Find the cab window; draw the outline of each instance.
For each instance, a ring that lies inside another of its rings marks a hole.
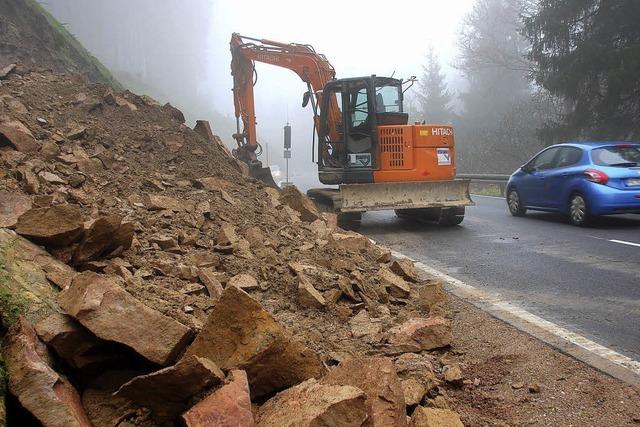
[[[401,112],[401,91],[400,87],[391,85],[376,86],[376,113],[395,112]]]
[[[351,93],[351,97],[350,101],[351,111],[350,117],[351,119],[351,127],[362,126],[366,121],[369,114],[368,101],[368,91],[366,87],[363,87],[358,90]]]

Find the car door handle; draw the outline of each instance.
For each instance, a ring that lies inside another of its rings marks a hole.
[[[545,180],[545,177],[538,177],[538,180],[543,181]]]
[[[561,176],[564,177],[568,177],[569,175],[569,173],[562,173]]]

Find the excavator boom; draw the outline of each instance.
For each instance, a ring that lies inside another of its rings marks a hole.
[[[335,78],[335,70],[324,55],[316,53],[313,46],[293,43],[287,44],[264,39],[252,38],[233,33],[230,44],[232,57],[231,66],[231,72],[234,84],[233,90],[237,132],[234,137],[239,147],[234,152],[237,158],[246,162],[254,169],[258,169],[262,166],[257,159],[260,148],[256,130],[256,116],[254,98],[254,87],[256,80],[255,62],[261,62],[289,69],[296,73],[307,86],[307,92],[304,97],[311,102],[314,113],[314,119],[316,128],[319,124],[319,106],[322,102],[322,90],[326,83]],[[336,135],[339,118],[337,103],[335,99],[330,102],[330,107],[334,112],[330,126]]]

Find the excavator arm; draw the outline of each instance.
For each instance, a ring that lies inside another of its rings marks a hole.
[[[252,38],[233,33],[230,44],[232,57],[231,66],[231,73],[233,77],[233,90],[237,132],[233,136],[239,146],[234,152],[237,158],[247,163],[252,167],[260,168],[261,164],[257,159],[259,144],[256,131],[256,120],[253,88],[256,82],[255,62],[261,62],[289,69],[296,73],[307,85],[308,91],[305,95],[305,103],[310,101],[313,109],[316,129],[320,126],[319,119],[319,107],[322,103],[322,91],[326,83],[335,78],[335,70],[324,55],[316,53],[310,45],[297,44],[293,43],[288,44],[262,39]],[[328,125],[329,135],[337,135],[341,120],[340,109],[334,95],[329,104]]]

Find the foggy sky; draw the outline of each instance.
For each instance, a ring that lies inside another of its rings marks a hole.
[[[425,53],[431,45],[441,59],[450,84],[454,86],[461,80],[451,66],[457,55],[456,40],[462,20],[473,4],[473,0],[412,0],[404,2],[385,2],[330,0],[315,3],[295,0],[264,1],[253,0],[41,0],[44,6],[62,22],[97,57],[117,73],[128,72],[147,81],[149,87],[139,86],[133,89],[149,92],[184,109],[188,113],[212,120],[213,129],[229,144],[233,112],[231,88],[229,41],[232,32],[284,42],[312,44],[318,52],[324,53],[336,69],[338,78],[375,74],[401,77],[420,76]],[[282,156],[282,127],[288,120],[293,128],[293,173],[315,171],[311,158],[312,115],[310,107],[303,109],[299,106],[305,86],[294,72],[269,65],[257,64],[258,83],[255,89],[259,142],[270,146],[271,164]],[[208,108],[228,117],[228,121],[222,124],[220,117],[206,117]]]

